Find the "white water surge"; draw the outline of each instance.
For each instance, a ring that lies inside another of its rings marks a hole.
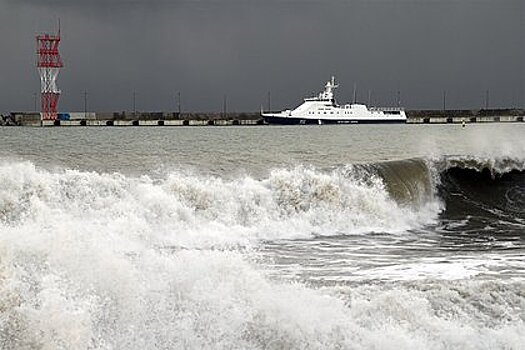
[[[327,172],[305,167],[275,170],[266,179],[258,180],[246,176],[231,180],[182,172],[173,172],[160,179],[68,170],[44,171],[25,161],[0,164],[0,349],[176,349],[180,348],[239,349],[413,348],[458,349],[501,348],[522,349],[525,336],[525,285],[522,281],[432,280],[391,283],[361,283],[316,287],[272,278],[267,266],[252,253],[266,240],[273,240],[353,235],[372,236],[374,232],[397,235],[434,223],[442,206],[432,195],[423,203],[401,205],[392,199],[380,178],[370,174],[364,176],[349,166]]]

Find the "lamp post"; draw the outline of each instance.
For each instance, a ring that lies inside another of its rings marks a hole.
[[[88,118],[87,117],[87,105],[88,101],[87,103],[88,94],[86,90],[85,89],[83,96],[84,94],[84,119]]]
[[[133,116],[135,119],[136,115],[136,93],[137,92],[133,91],[133,100],[132,104],[133,110]]]

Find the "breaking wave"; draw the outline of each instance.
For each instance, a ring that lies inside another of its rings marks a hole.
[[[243,176],[232,180],[177,171],[160,178],[138,177],[71,170],[46,171],[26,162],[8,162],[0,166],[0,347],[25,349],[158,348],[286,349],[363,348],[520,348],[525,331],[523,320],[524,284],[520,281],[496,282],[476,280],[357,284],[332,288],[274,281],[250,252],[261,241],[336,235],[366,235],[373,232],[399,234],[435,223],[449,204],[448,194],[459,188],[467,193],[463,178],[484,176],[485,162],[471,172],[470,161],[450,160],[414,160],[344,166],[321,170],[305,166],[272,170],[264,180]],[[505,187],[523,184],[523,163],[504,163],[490,166],[487,183]],[[507,193],[508,200],[520,209],[520,193]]]
[[[492,178],[501,177],[509,173],[519,173],[525,171],[525,161],[523,158],[511,157],[483,157],[461,156],[448,156],[443,159],[440,165],[442,170],[451,170],[456,169],[471,170],[480,173],[490,174]]]
[[[525,210],[525,162],[517,159],[486,159],[470,157],[448,157],[440,159],[414,159],[368,164],[355,164],[324,169],[302,166],[272,170],[266,178],[260,179],[245,176],[229,179],[174,170],[159,178],[143,177],[127,177],[118,173],[109,174],[66,169],[51,171],[38,168],[27,162],[11,162],[0,165],[0,224],[9,229],[30,225],[43,227],[69,222],[76,227],[80,221],[83,227],[94,229],[123,231],[142,227],[143,234],[165,243],[170,240],[174,246],[189,247],[245,245],[261,240],[309,238],[317,236],[350,235],[373,233],[401,233],[436,223],[442,213],[453,214],[460,209],[460,215],[469,215],[469,211],[483,209],[489,213],[506,212],[521,215]]]
[[[9,226],[23,225],[30,222],[43,224],[55,219],[76,221],[83,220],[88,225],[94,224],[124,227],[132,225],[168,237],[181,244],[222,243],[244,243],[252,239],[308,238],[314,235],[355,234],[370,232],[400,232],[426,224],[434,219],[440,204],[432,198],[432,189],[429,184],[421,185],[399,180],[403,187],[394,184],[395,178],[386,185],[380,174],[360,166],[346,166],[327,171],[304,167],[273,170],[266,179],[257,180],[247,176],[227,181],[219,177],[203,176],[174,171],[160,180],[148,177],[132,178],[117,174],[103,174],[70,170],[52,172],[37,168],[31,163],[16,163],[0,166],[0,180],[3,184],[0,194],[0,221]],[[397,199],[391,196],[389,190],[399,195]]]
[[[478,226],[485,225],[497,225],[498,220],[503,220],[507,222],[525,223],[525,162],[519,159],[509,158],[492,159],[488,158],[476,158],[452,157],[445,160],[446,167],[441,173],[439,194],[446,204],[446,209],[444,216],[454,218],[469,216],[472,225],[474,221],[478,221]]]

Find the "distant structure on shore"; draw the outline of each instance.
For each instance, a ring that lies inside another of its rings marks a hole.
[[[60,25],[59,21],[58,34],[42,34],[36,36],[37,46],[37,67],[40,78],[41,86],[40,90],[41,106],[41,120],[57,120],[57,106],[61,92],[58,88],[56,81],[60,70],[63,66],[59,51],[59,46],[61,38]]]

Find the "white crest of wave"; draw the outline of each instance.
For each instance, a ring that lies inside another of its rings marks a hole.
[[[445,169],[456,167],[467,169],[475,170],[479,172],[483,171],[485,169],[489,171],[493,176],[506,174],[515,171],[525,171],[525,159],[523,156],[496,156],[498,157],[490,156],[447,156],[441,161],[443,164]]]
[[[0,181],[4,184],[0,190],[0,220],[10,225],[29,224],[33,223],[43,226],[56,218],[63,223],[69,222],[73,230],[84,224],[103,226],[109,231],[141,233],[159,239],[164,243],[171,238],[173,244],[190,245],[233,243],[244,244],[255,239],[306,238],[315,235],[359,234],[370,232],[400,232],[432,222],[439,211],[439,203],[433,198],[419,206],[404,206],[397,203],[390,197],[381,179],[371,174],[357,175],[350,166],[325,172],[303,167],[273,170],[267,179],[259,180],[246,176],[226,181],[218,177],[201,176],[179,172],[169,174],[165,179],[155,180],[148,177],[132,178],[117,174],[103,174],[70,170],[52,172],[38,169],[29,163],[15,163],[0,166]]]

